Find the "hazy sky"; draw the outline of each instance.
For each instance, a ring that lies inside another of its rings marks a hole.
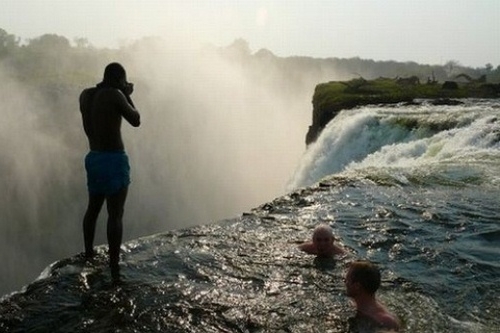
[[[298,55],[324,58],[329,57],[348,58],[358,56],[365,59],[407,61],[414,61],[424,64],[443,64],[452,59],[466,66],[481,67],[490,62],[495,67],[500,65],[500,0],[268,0],[80,0],[0,0],[0,28],[25,40],[47,33],[59,34],[71,40],[76,37],[85,37],[96,47],[117,47],[120,43],[146,36],[162,36],[174,45],[195,42],[206,42],[219,46],[226,46],[238,37],[248,41],[253,52],[266,47],[280,57]]]

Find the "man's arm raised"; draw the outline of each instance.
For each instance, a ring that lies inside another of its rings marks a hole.
[[[140,113],[136,110],[130,97],[125,95],[119,90],[115,90],[115,96],[116,102],[122,115],[132,126],[136,127],[140,127]]]

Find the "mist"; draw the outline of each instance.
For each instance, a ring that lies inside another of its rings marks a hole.
[[[132,81],[137,74],[138,81],[136,103],[141,111],[142,124],[140,129],[126,128],[124,134],[133,169],[131,190],[127,207],[127,216],[132,221],[138,221],[130,229],[138,228],[144,231],[144,223],[153,225],[145,230],[156,231],[185,227],[232,217],[284,193],[284,186],[304,149],[303,135],[310,117],[310,98],[312,90],[306,92],[301,96],[287,96],[281,91],[282,87],[272,85],[272,77],[250,72],[236,63],[222,59],[217,53],[199,52],[160,51],[154,54],[139,52],[133,55],[129,73]]]
[[[2,273],[0,286],[2,294],[14,288],[18,288],[35,277],[41,269],[61,254],[69,254],[76,239],[72,233],[82,228],[76,223],[86,193],[75,190],[83,184],[83,167],[79,165],[79,152],[72,149],[60,136],[61,131],[56,132],[46,123],[54,123],[43,97],[38,92],[21,85],[7,73],[5,67],[0,67],[0,78],[5,84],[0,91],[0,98],[2,102],[2,120],[0,124],[0,162],[2,195],[0,197],[0,258],[2,265]]]
[[[50,94],[43,94],[10,73],[7,66],[0,67],[0,79],[8,84],[0,92],[3,103],[3,119],[0,125],[2,139],[0,145],[3,194],[1,198],[0,249],[3,272],[0,283],[0,294],[17,290],[37,277],[41,270],[52,262],[83,251],[82,219],[87,203],[86,181],[83,159],[88,150],[79,112],[78,97],[82,88],[99,83],[106,62],[120,61],[127,70],[129,80],[135,83],[133,99],[142,117],[141,127],[133,128],[124,121],[122,128],[125,145],[131,164],[131,183],[124,216],[124,241],[155,233],[209,223],[236,216],[285,193],[285,186],[305,148],[304,137],[311,118],[311,99],[316,83],[324,79],[316,73],[304,73],[293,78],[286,70],[265,59],[253,63],[242,60],[249,52],[241,41],[224,53],[215,48],[179,48],[157,40],[128,47],[118,58],[102,59],[94,65],[95,72],[87,73],[87,82],[70,87],[57,85]],[[95,244],[106,244],[105,229],[107,214],[104,208],[98,220]],[[54,65],[66,66],[69,60],[52,58]]]

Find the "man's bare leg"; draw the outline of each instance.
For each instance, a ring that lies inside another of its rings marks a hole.
[[[108,222],[107,225],[107,235],[109,248],[110,264],[111,272],[113,280],[115,281],[119,280],[119,264],[120,248],[122,240],[122,221],[124,210],[124,205],[127,197],[128,187],[125,187],[115,194],[107,197]]]
[[[87,210],[84,216],[83,224],[84,238],[85,254],[86,258],[90,258],[94,256],[93,244],[94,240],[95,230],[97,219],[105,199],[104,195],[90,195],[89,193],[89,198]]]

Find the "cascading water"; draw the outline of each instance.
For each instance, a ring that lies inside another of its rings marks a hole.
[[[474,172],[475,167],[484,169],[482,160],[485,156],[493,162],[488,164],[493,170],[483,170],[495,182],[495,159],[499,156],[500,126],[498,119],[498,102],[465,100],[462,106],[430,106],[425,103],[419,106],[393,107],[369,107],[341,112],[323,131],[322,135],[305,153],[293,177],[289,182],[289,189],[310,185],[329,175],[345,172],[360,172],[364,169],[375,169],[395,173],[398,169],[406,172],[427,170],[438,168],[443,172],[447,169],[463,166],[467,168],[464,176]]]

